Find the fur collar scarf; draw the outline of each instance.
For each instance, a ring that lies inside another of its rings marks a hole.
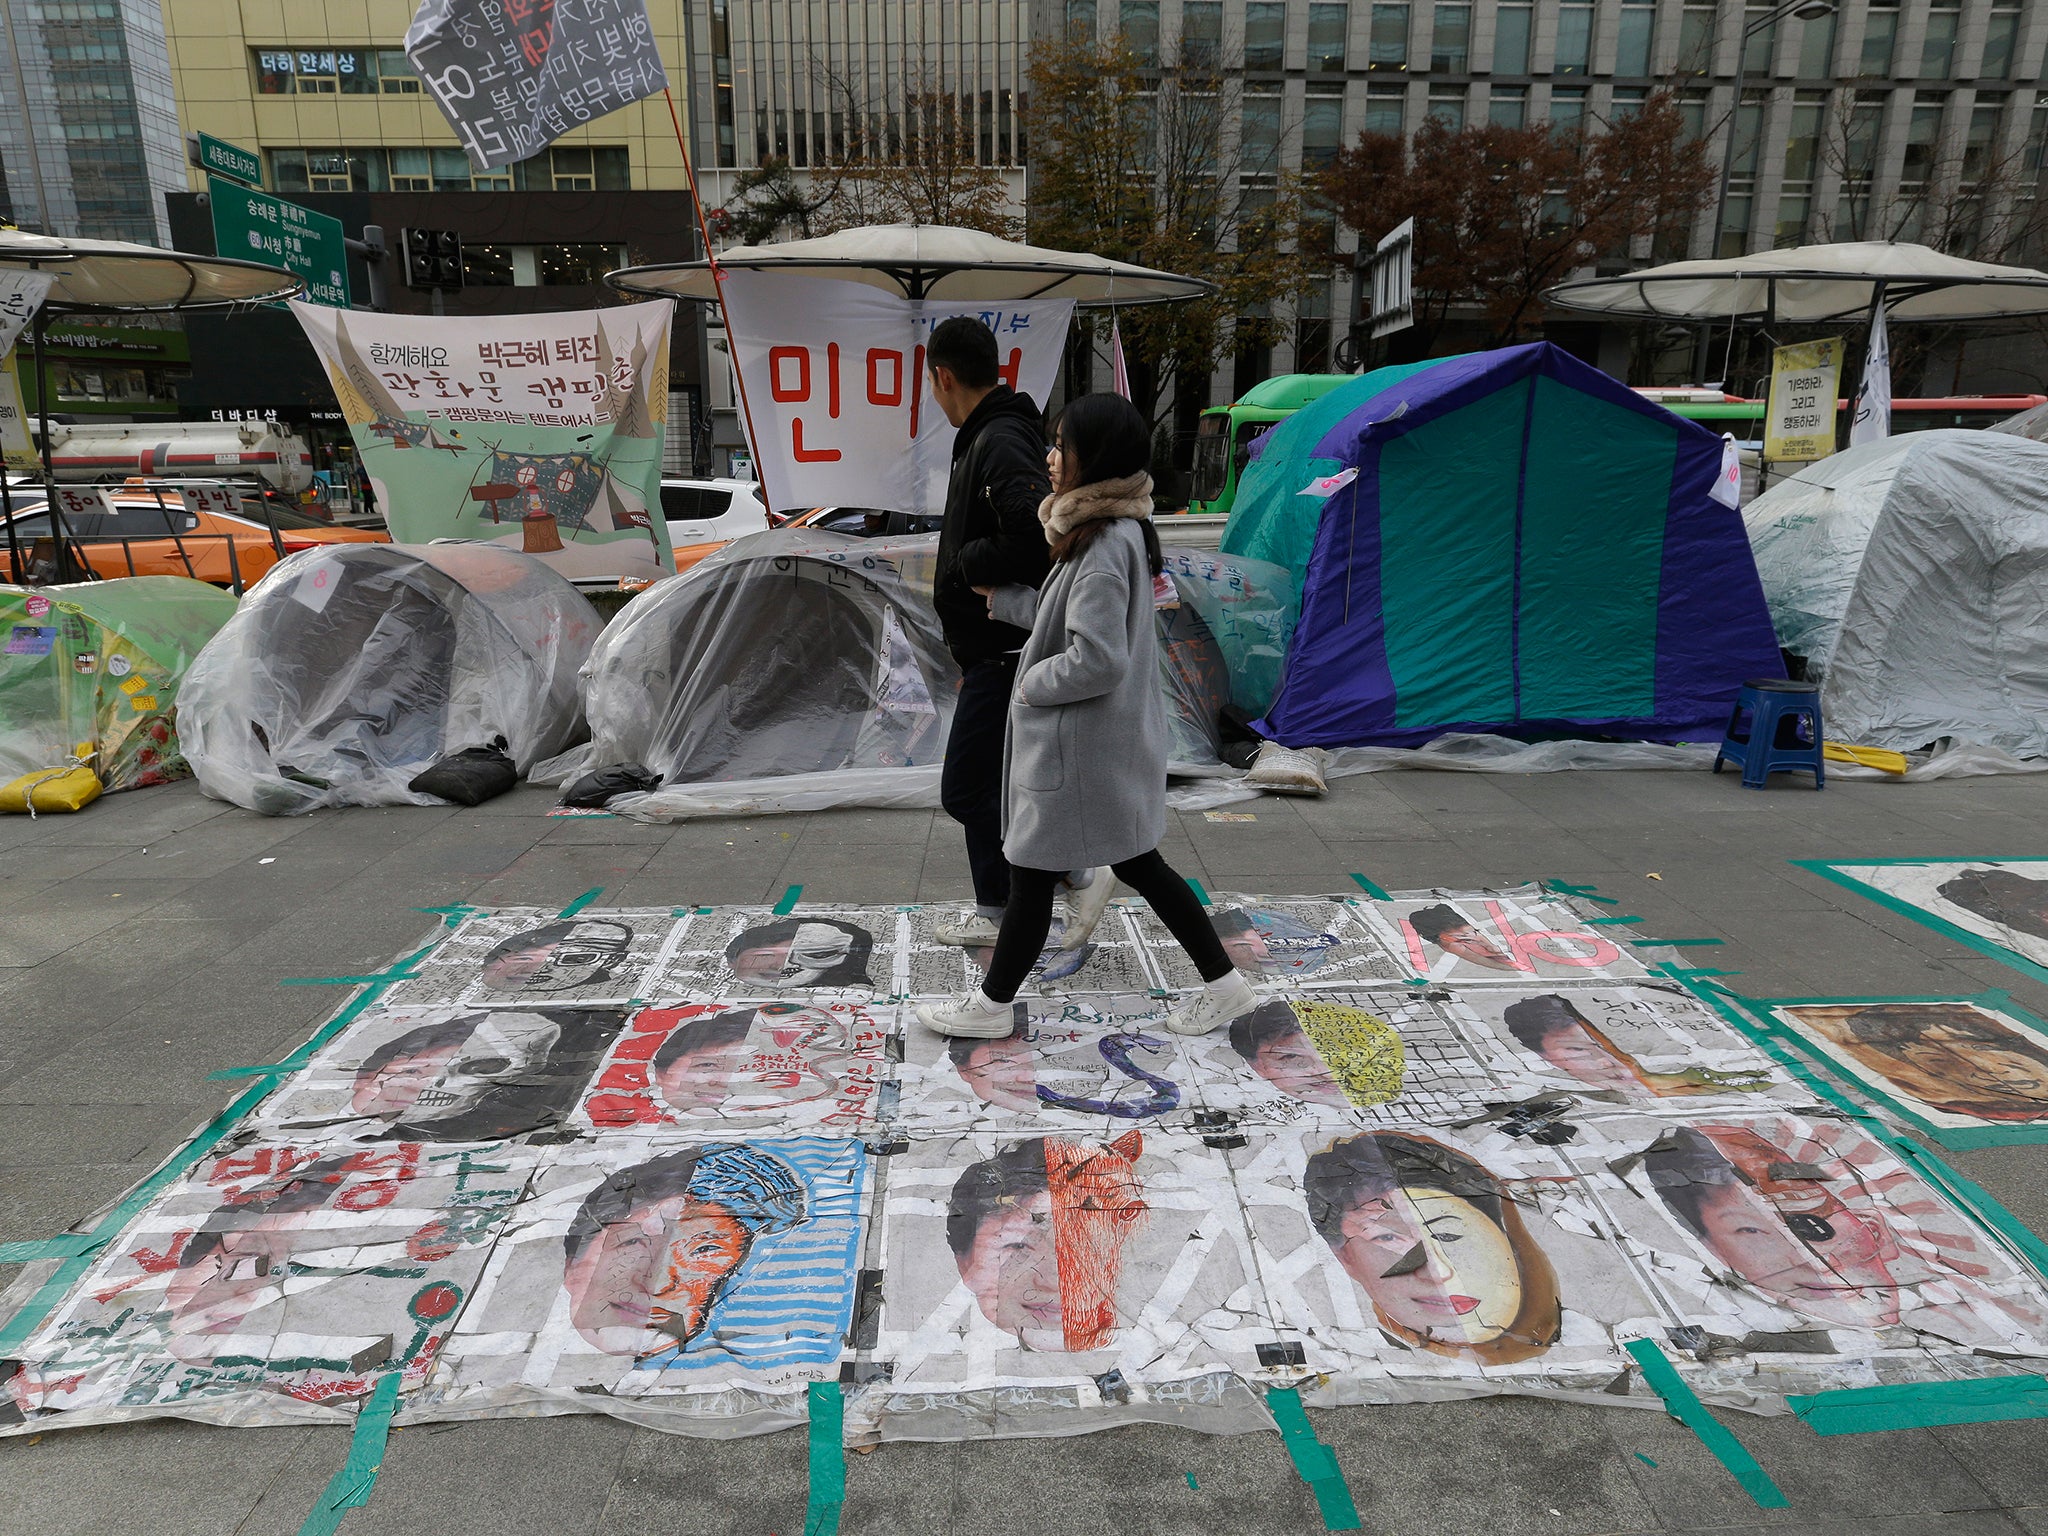
[[[1149,474],[1140,473],[1127,477],[1096,482],[1046,498],[1039,507],[1039,518],[1050,544],[1084,523],[1117,518],[1147,519],[1153,511],[1152,491],[1153,483]]]

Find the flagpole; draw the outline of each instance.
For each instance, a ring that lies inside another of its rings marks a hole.
[[[765,474],[765,459],[751,417],[743,370],[737,360],[737,339],[723,290],[723,272],[712,253],[711,240],[692,155],[681,126],[671,89],[665,86],[663,91],[682,158],[706,262],[714,283],[714,292],[727,336],[729,360],[749,444],[753,451],[756,482],[760,489],[763,505],[774,511]]]

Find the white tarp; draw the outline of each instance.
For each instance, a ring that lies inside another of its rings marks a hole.
[[[1073,308],[1073,300],[913,301],[842,279],[740,269],[728,271],[722,286],[763,486],[774,510],[850,504],[923,514],[943,509],[954,431],[931,396],[924,349],[933,326],[958,314],[979,317],[996,335],[1002,380],[1043,405],[1056,376]]]
[[[2048,446],[2009,434],[1937,429],[1847,450],[1776,483],[1745,510],[1745,520],[1781,647],[1806,659],[1809,676],[1820,679],[1827,736],[1839,741],[1911,752],[1943,738],[2028,758],[2048,753],[2048,550]]]

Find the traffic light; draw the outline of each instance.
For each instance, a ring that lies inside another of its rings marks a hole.
[[[463,257],[460,238],[455,232],[408,227],[401,232],[406,285],[417,290],[460,290],[464,285]]]

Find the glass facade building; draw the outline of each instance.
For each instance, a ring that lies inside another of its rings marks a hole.
[[[185,161],[160,0],[0,0],[0,219],[49,234],[163,243],[169,238],[162,195],[185,186]]]

